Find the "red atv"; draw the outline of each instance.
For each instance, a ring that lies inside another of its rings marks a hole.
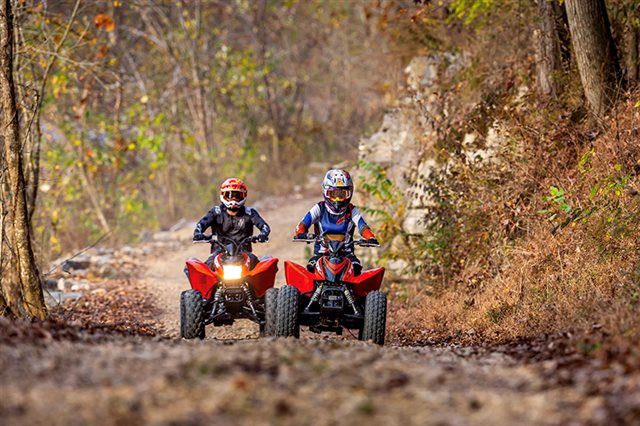
[[[275,325],[276,335],[285,337],[290,336],[299,337],[299,325],[307,325],[311,331],[319,333],[326,331],[341,335],[344,329],[359,329],[359,340],[370,340],[379,345],[384,345],[386,321],[386,295],[379,290],[383,279],[384,268],[374,268],[356,276],[351,262],[345,255],[356,246],[375,246],[364,240],[340,241],[332,240],[325,236],[293,240],[309,243],[318,243],[327,249],[327,253],[317,261],[314,273],[309,272],[307,268],[285,260],[285,274],[287,284],[279,289],[276,299],[276,306],[267,308],[275,310]]]
[[[275,281],[278,260],[274,258],[263,258],[254,268],[250,270],[250,257],[240,249],[247,242],[257,242],[257,237],[249,237],[238,243],[228,238],[213,236],[209,239],[195,242],[209,243],[221,249],[214,260],[215,270],[211,269],[204,263],[196,259],[191,259],[186,262],[185,272],[193,289],[181,292],[180,303],[180,336],[186,339],[205,338],[205,325],[210,324],[215,326],[232,325],[235,319],[247,318],[259,324],[261,334],[275,334],[275,330],[265,328],[266,324],[265,298],[268,293],[272,300],[276,294],[273,288]],[[271,318],[268,323],[273,324]]]

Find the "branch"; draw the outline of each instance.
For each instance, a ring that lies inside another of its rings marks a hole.
[[[90,249],[96,246],[101,242],[112,234],[114,230],[111,230],[98,238],[95,242],[76,253],[72,256],[64,260],[55,266],[45,273],[44,272],[43,276],[47,276],[49,275],[61,266],[68,261],[73,259],[84,253]]]
[[[72,13],[70,17],[64,33],[53,51],[53,55],[50,59],[43,75],[40,87],[40,94],[42,95],[45,89],[48,76],[52,68],[56,58],[68,35],[69,31],[77,13],[81,0],[76,0],[76,2]],[[42,105],[43,100],[45,96],[40,96],[38,104],[38,111]]]
[[[76,61],[68,57],[66,57],[58,53],[58,52],[39,49],[34,47],[30,48],[35,52],[47,55],[50,55],[65,62],[82,67],[86,67],[96,65],[98,65],[98,62],[90,62],[84,61],[82,62]]]

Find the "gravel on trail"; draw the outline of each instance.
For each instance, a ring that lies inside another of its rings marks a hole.
[[[534,368],[517,364],[507,356],[493,353],[461,355],[451,349],[379,347],[362,342],[326,339],[254,339],[235,341],[195,341],[130,339],[93,345],[61,341],[45,346],[25,345],[0,349],[0,365],[12,367],[0,369],[2,388],[0,415],[4,424],[61,424],[161,424],[306,424],[463,425],[568,424],[572,421],[586,422],[590,417],[582,418],[576,408],[584,404],[580,395],[567,386],[547,389]],[[584,414],[591,416],[593,409]]]

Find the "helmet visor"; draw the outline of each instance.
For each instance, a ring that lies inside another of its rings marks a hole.
[[[326,194],[328,199],[332,201],[344,201],[348,199],[351,195],[351,191],[347,189],[342,189],[332,188],[327,190]]]
[[[226,191],[222,194],[224,198],[224,199],[230,201],[241,201],[245,198],[246,194],[244,192],[238,191]]]

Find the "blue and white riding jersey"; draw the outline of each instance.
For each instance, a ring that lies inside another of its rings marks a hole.
[[[347,235],[352,238],[356,227],[361,235],[369,227],[363,218],[357,207],[352,204],[347,205],[345,212],[337,214],[331,213],[323,200],[308,211],[301,222],[309,229],[314,225],[314,230],[317,235],[325,234],[336,239],[345,239]],[[316,243],[314,250],[316,254],[326,252],[326,249]]]

